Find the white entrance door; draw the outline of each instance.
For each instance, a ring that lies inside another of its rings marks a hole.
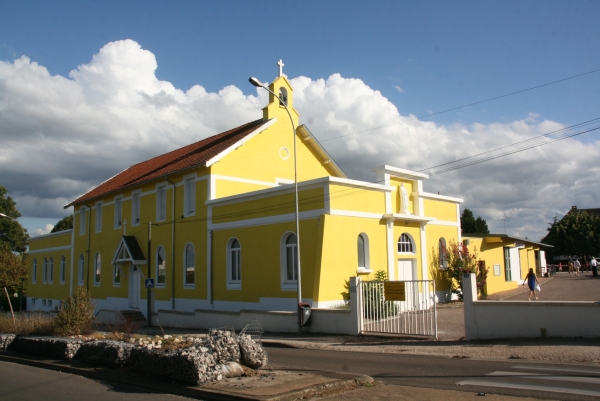
[[[134,264],[130,262],[128,286],[129,302],[129,308],[139,308],[140,298],[140,274],[139,267],[134,265]]]
[[[398,281],[409,281],[405,285],[405,298],[406,300],[402,306],[402,310],[412,310],[418,303],[418,287],[417,283],[411,282],[415,277],[413,266],[413,260],[398,260]]]

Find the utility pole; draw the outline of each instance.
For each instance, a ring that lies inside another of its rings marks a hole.
[[[152,224],[150,221],[148,224],[148,247],[147,254],[148,252],[147,261],[147,278],[151,278],[151,230]],[[151,287],[147,285],[147,326],[150,327],[152,326],[151,317]]]

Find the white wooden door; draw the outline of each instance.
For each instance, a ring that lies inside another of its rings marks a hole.
[[[139,308],[140,298],[140,274],[139,267],[134,265],[134,264],[130,262],[128,286],[129,302],[129,308]]]
[[[398,281],[407,281],[405,288],[405,298],[406,300],[402,306],[402,309],[407,310],[412,310],[418,303],[418,287],[417,283],[412,282],[415,278],[414,266],[413,260],[398,260]]]

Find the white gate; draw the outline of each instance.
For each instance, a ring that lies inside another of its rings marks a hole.
[[[437,320],[435,296],[435,282],[431,280],[409,280],[405,281],[360,281],[362,323],[361,332],[403,334],[412,335],[434,336],[437,340]],[[386,287],[400,289],[400,293],[404,293],[402,300],[386,300],[385,293]]]

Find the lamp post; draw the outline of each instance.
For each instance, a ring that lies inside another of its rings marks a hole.
[[[14,221],[18,224],[22,231],[24,239],[26,236],[25,231],[23,227],[18,221],[18,220],[7,215],[3,213],[0,213],[0,217],[9,219]],[[22,309],[22,304],[23,284],[24,278],[21,278],[21,286],[19,294],[19,313]],[[22,257],[22,261],[24,264],[25,258],[25,250],[23,250]]]
[[[294,122],[290,112],[287,106],[286,101],[277,95],[266,85],[254,77],[249,78],[249,82],[256,87],[260,87],[268,91],[279,100],[286,110],[291,122],[294,142],[294,177],[295,199],[295,212],[296,234],[296,238],[297,242],[296,246],[297,256],[297,299],[299,305],[302,301],[301,286],[300,237],[299,222],[298,189],[297,160],[297,156],[296,135]],[[302,320],[300,314],[302,313],[298,304],[298,334],[302,334]]]

